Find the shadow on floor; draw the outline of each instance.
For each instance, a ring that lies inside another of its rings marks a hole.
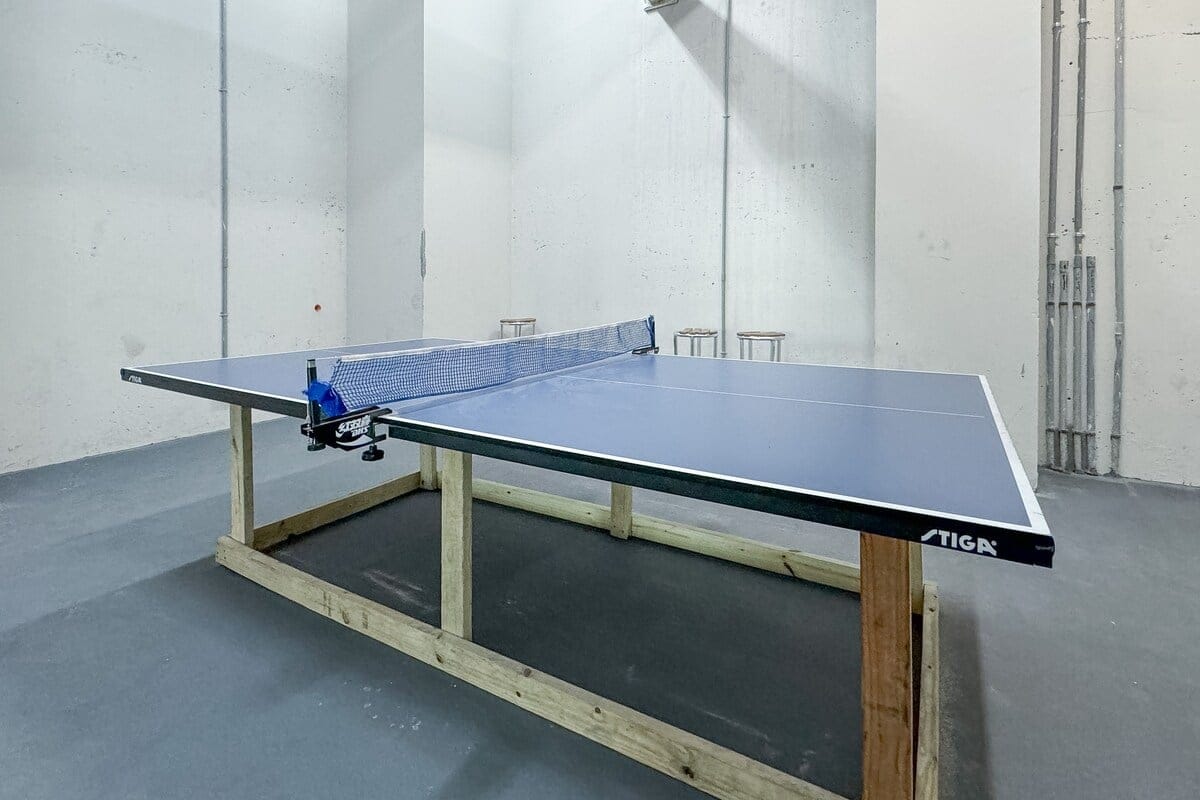
[[[0,795],[18,797],[310,797],[400,795],[407,797],[696,797],[695,791],[277,597],[216,565],[206,558],[10,629],[0,636],[0,770],[6,777]],[[476,640],[493,649],[852,798],[859,793],[860,760],[858,604],[856,596],[636,541],[621,542],[589,529],[487,504],[477,504],[475,558]],[[438,611],[438,496],[419,492],[277,548],[275,555],[347,588],[436,624]]]
[[[474,575],[474,640],[493,650],[717,742],[770,765],[852,798],[861,792],[858,599],[853,594],[801,582],[638,541],[618,541],[597,530],[479,502],[475,512]],[[277,548],[272,555],[326,580],[435,625],[439,623],[439,496],[420,492]]]

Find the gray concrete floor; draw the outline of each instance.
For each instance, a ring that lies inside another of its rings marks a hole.
[[[0,798],[300,797],[689,797],[694,791],[299,608],[214,565],[212,543],[228,525],[225,436],[212,435],[0,477]],[[1047,473],[1038,492],[1060,549],[1052,572],[926,549],[927,575],[942,587],[943,798],[1197,798],[1200,789],[1200,490]],[[492,647],[839,791],[857,789],[857,603],[851,596],[636,542],[623,543],[562,523],[483,505],[477,512],[478,638]],[[408,497],[282,549],[281,556],[426,619],[436,615],[436,512],[432,495]],[[415,468],[416,449],[394,442],[380,464],[303,450],[290,420],[256,425],[258,518],[282,516]],[[647,492],[636,493],[639,511],[851,559],[857,540],[844,532]],[[607,487],[581,479],[480,460],[477,475],[601,501]]]

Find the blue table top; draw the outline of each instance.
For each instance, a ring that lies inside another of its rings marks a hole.
[[[877,519],[904,523],[906,536],[944,547],[1049,565],[1054,547],[1029,483],[1011,445],[985,380],[981,376],[645,354],[623,356],[577,369],[468,394],[418,400],[393,406],[393,413],[383,418],[398,437],[521,460],[520,452],[548,454],[563,463],[587,461],[605,468],[652,476],[639,485],[670,490],[681,481],[695,483],[694,496],[719,498],[730,487],[741,493],[735,503],[752,506],[756,492],[775,501],[762,503],[762,510],[774,510],[793,497],[797,503],[775,512],[848,527]],[[346,354],[440,346],[454,340],[423,339],[323,350],[214,360],[122,370],[126,380],[303,417],[306,360]],[[670,475],[670,486],[653,476]],[[1022,550],[1020,557],[997,550]]]

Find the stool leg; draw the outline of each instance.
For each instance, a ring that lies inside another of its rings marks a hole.
[[[678,343],[679,339],[678,335],[673,335],[673,354],[678,356],[679,352]]]

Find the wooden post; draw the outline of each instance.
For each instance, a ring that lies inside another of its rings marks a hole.
[[[627,539],[631,536],[633,522],[632,501],[632,487],[627,485],[611,483],[610,534],[618,539]]]
[[[922,545],[918,542],[910,542],[909,547],[909,581],[912,604],[912,614],[922,614],[924,607],[924,589],[923,568]]]
[[[905,541],[864,533],[860,536],[863,742],[863,800],[912,800],[914,791],[912,636],[912,588],[910,584],[910,544]]]
[[[429,445],[419,445],[420,459],[421,488],[427,490],[438,490],[437,449]]]
[[[249,546],[253,546],[254,534],[253,446],[250,408],[230,404],[230,428],[231,456],[230,467],[231,489],[231,538]]]
[[[445,449],[442,477],[442,508],[441,531],[442,550],[441,569],[441,629],[464,639],[471,639],[472,582],[472,455]]]

